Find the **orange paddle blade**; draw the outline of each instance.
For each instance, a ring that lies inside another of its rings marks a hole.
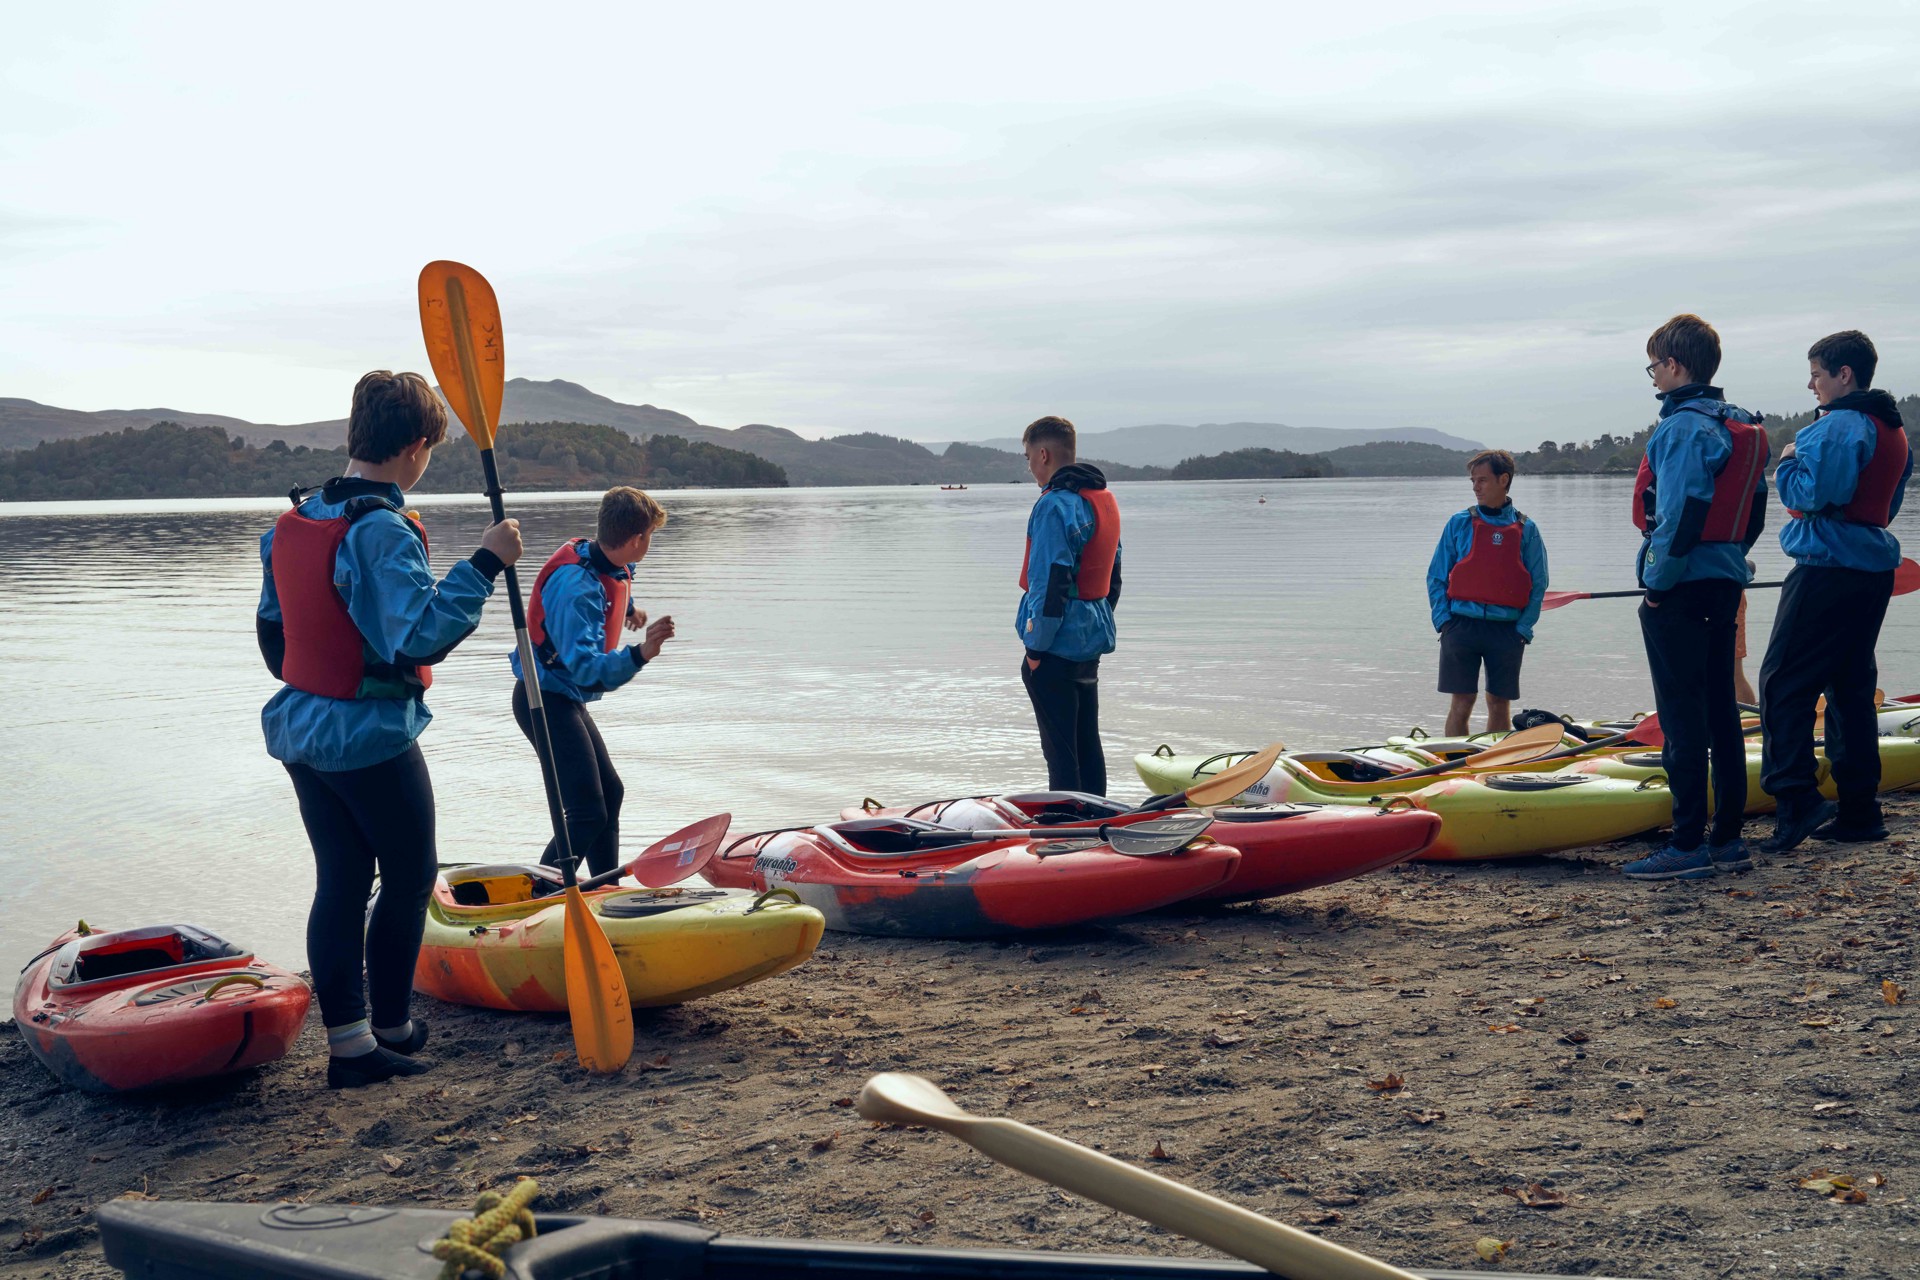
[[[504,349],[499,307],[492,288],[481,274],[464,264],[445,260],[432,262],[421,271],[418,287],[422,329],[431,364],[445,399],[480,449],[492,449],[504,391]]]
[[[566,888],[563,954],[563,967],[570,1018],[579,1061],[589,1071],[608,1074],[622,1070],[632,1054],[634,1034],[631,1006],[624,976],[599,920],[594,916],[576,884]]]

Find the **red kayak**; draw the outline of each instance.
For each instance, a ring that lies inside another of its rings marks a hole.
[[[310,1000],[309,987],[295,974],[258,960],[244,949],[192,926],[170,925],[97,933],[82,925],[61,937],[26,966],[15,988],[14,1022],[34,1055],[63,1082],[92,1092],[119,1092],[180,1083],[264,1064],[283,1057],[304,1023]]]
[[[1194,895],[1193,901],[1220,902],[1253,900],[1291,893],[1359,876],[1415,857],[1433,841],[1441,827],[1440,815],[1414,808],[1385,809],[1351,805],[1275,804],[1217,809],[1208,835],[1241,851],[1239,869],[1222,884]],[[1104,824],[1115,826],[1164,818],[1190,809],[1139,813],[1106,798],[1078,792],[1041,792],[937,801],[904,807],[882,807],[872,800],[844,811],[842,817],[901,817],[929,821],[946,827],[1036,829],[1061,837],[1077,826]]]
[[[881,935],[957,938],[1066,927],[1146,911],[1214,890],[1232,875],[1241,858],[1237,850],[1201,836],[1157,856],[1130,856],[1088,832],[1039,835],[1018,830],[986,837],[912,819],[867,819],[757,834],[735,841],[703,869],[707,879],[722,887],[789,890],[825,915],[828,930]]]

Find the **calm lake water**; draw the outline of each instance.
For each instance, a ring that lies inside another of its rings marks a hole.
[[[698,816],[730,809],[737,831],[825,818],[867,794],[893,801],[1045,783],[1012,630],[1028,485],[941,492],[933,487],[665,492],[671,519],[642,568],[635,596],[652,614],[673,613],[680,638],[635,681],[595,713],[629,789],[623,829],[629,853]],[[17,966],[80,916],[99,928],[187,919],[300,968],[311,859],[286,775],[263,751],[257,711],[276,687],[257,657],[252,618],[260,581],[256,539],[285,503],[268,500],[0,505],[0,685],[5,705],[0,861],[13,902],[0,917],[0,962]],[[1182,749],[1245,747],[1278,737],[1298,746],[1343,746],[1444,719],[1423,577],[1441,522],[1472,499],[1463,479],[1119,484],[1126,550],[1120,648],[1102,667],[1103,726],[1116,795],[1145,795],[1127,758],[1164,741]],[[510,717],[509,612],[498,596],[481,627],[437,672],[425,748],[439,799],[439,852],[444,861],[535,858],[548,832],[536,762]],[[1526,660],[1520,704],[1588,715],[1623,714],[1652,704],[1632,602],[1582,602],[1545,615]],[[1546,534],[1555,588],[1602,590],[1633,586],[1627,480],[1523,477],[1515,497]],[[527,534],[528,574],[562,538],[591,532],[597,493],[509,499]],[[472,548],[487,519],[482,499],[420,498],[441,570]],[[1881,640],[1882,686],[1895,693],[1920,687],[1920,608],[1896,600]],[[1756,675],[1778,592],[1751,599],[1749,676]],[[1755,553],[1763,581],[1787,568],[1771,529]],[[1911,548],[1916,517],[1903,515],[1897,529]]]

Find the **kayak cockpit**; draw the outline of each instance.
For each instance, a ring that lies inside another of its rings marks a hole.
[[[444,868],[442,874],[454,905],[470,907],[524,903],[559,893],[564,887],[564,878],[558,869],[544,865],[512,864],[485,864]]]
[[[92,983],[133,978],[164,977],[173,971],[194,969],[216,962],[225,965],[244,966],[253,959],[250,952],[203,930],[187,925],[164,925],[109,932],[84,934],[63,944],[53,959],[48,980],[51,990],[80,988]]]

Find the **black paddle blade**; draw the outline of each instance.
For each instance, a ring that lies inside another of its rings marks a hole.
[[[1115,852],[1131,856],[1159,856],[1176,852],[1207,831],[1214,821],[1209,815],[1197,814],[1153,820],[1122,826],[1108,826],[1102,829],[1102,835]]]

